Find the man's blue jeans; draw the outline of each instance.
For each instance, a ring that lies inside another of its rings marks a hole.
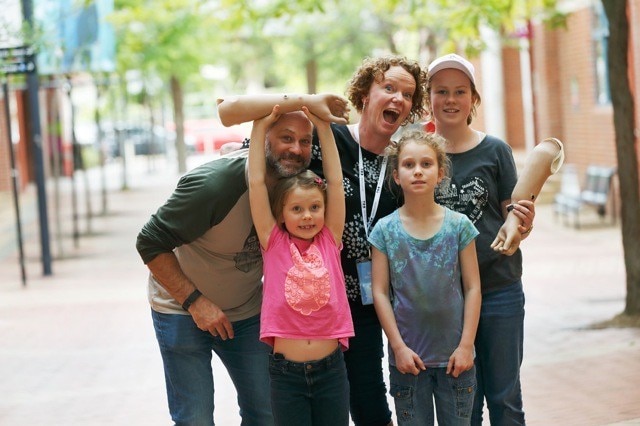
[[[281,425],[304,426],[349,426],[349,388],[342,350],[338,348],[333,353],[320,360],[305,362],[295,362],[286,360],[282,354],[270,355],[271,401],[276,424]]]
[[[225,366],[236,388],[242,421],[242,425],[253,426],[273,425],[269,394],[270,385],[268,367],[269,346],[259,341],[259,315],[245,320],[233,322],[234,338],[225,341],[199,329],[190,315],[170,314],[159,313],[152,310],[152,317],[163,360],[169,407],[173,421],[179,426],[209,426],[214,424],[213,416],[214,406],[214,384],[212,368],[212,350],[216,353]]]
[[[524,308],[525,300],[521,280],[503,289],[483,294],[480,320],[475,342],[476,356],[475,362],[478,386],[474,404],[472,420],[473,426],[482,424],[483,403],[486,399],[491,424],[500,426],[525,425],[520,382],[520,368],[523,357],[524,319]]]

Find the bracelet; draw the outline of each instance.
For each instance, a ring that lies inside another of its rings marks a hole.
[[[195,289],[185,300],[182,304],[182,308],[186,311],[188,311],[188,308],[203,294],[197,289]]]
[[[533,228],[533,223],[528,230],[527,230],[523,233],[520,234],[522,235],[526,235],[530,233],[531,233],[531,232]]]

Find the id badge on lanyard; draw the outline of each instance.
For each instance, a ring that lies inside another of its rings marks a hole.
[[[360,289],[361,299],[363,305],[368,305],[373,304],[372,285],[371,279],[372,263],[370,259],[362,259],[357,261],[356,265]]]
[[[362,216],[365,233],[368,239],[368,233],[375,216],[378,206],[387,165],[388,157],[384,156],[381,166],[371,211],[370,215],[367,220],[366,198],[364,168],[362,150],[360,146],[359,134],[357,134],[356,140],[359,146],[359,181]],[[368,305],[373,304],[371,277],[371,269],[370,249],[368,258],[359,259],[356,264],[360,289],[361,298],[363,305]]]

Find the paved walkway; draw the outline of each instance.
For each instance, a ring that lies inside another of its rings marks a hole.
[[[146,297],[146,270],[134,249],[135,235],[149,216],[170,194],[178,177],[163,159],[154,164],[138,159],[137,170],[128,174],[129,191],[121,191],[122,174],[117,163],[108,168],[108,214],[99,214],[89,223],[85,220],[86,202],[79,178],[80,237],[77,248],[73,245],[68,181],[60,182],[60,214],[50,213],[54,275],[43,278],[39,250],[36,206],[32,190],[26,192],[21,199],[28,281],[22,288],[15,245],[11,197],[0,198],[0,391],[0,424],[13,426],[62,424],[68,425],[169,425],[161,361],[153,333]],[[524,244],[527,305],[525,356],[522,374],[525,407],[529,425],[640,425],[640,329],[589,329],[590,325],[620,313],[624,306],[625,276],[619,227],[594,225],[578,231],[555,222],[549,206],[538,206],[535,232]],[[234,391],[219,362],[214,362],[216,381],[216,422],[220,425],[239,425]],[[93,213],[101,211],[99,176],[91,175]],[[192,158],[192,166],[202,158]]]

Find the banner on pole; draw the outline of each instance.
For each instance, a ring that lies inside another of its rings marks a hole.
[[[39,74],[64,74],[72,72],[111,72],[115,70],[115,35],[112,27],[107,21],[107,16],[113,12],[113,0],[95,0],[91,2],[81,2],[73,0],[34,0],[35,21],[43,33],[44,42],[39,49],[37,61]]]

